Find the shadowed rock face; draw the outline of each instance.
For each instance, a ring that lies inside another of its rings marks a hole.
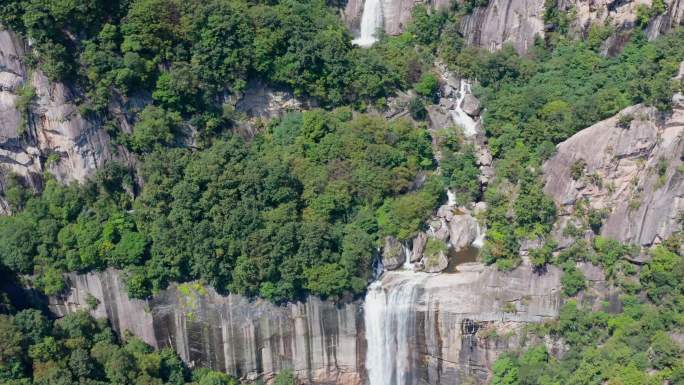
[[[107,317],[119,333],[128,330],[156,348],[173,347],[190,366],[207,366],[247,379],[269,379],[282,368],[292,368],[299,378],[310,383],[355,385],[366,383],[366,340],[362,300],[338,304],[312,297],[306,301],[277,306],[262,300],[249,300],[238,295],[221,296],[211,289],[195,284],[174,285],[149,300],[128,299],[118,271],[108,270],[100,273],[67,276],[72,289],[66,296],[50,299],[50,309],[59,316],[86,307],[87,300],[91,295],[99,300],[99,305],[92,312],[95,317]],[[419,279],[417,300],[411,308],[416,320],[414,332],[405,342],[415,353],[414,376],[427,384],[454,384],[471,377],[481,384],[488,378],[490,365],[502,351],[520,345],[519,331],[526,323],[543,321],[557,316],[560,303],[560,272],[553,267],[543,275],[538,275],[525,265],[508,274],[478,264],[460,265],[459,273],[435,275],[407,272],[387,272],[382,279],[383,290],[393,291],[408,280]]]
[[[545,192],[552,196],[561,210],[559,224],[565,223],[575,210],[575,203],[581,199],[586,199],[591,208],[606,211],[607,217],[601,229],[601,234],[620,241],[645,246],[660,242],[674,232],[681,228],[680,217],[684,209],[684,174],[679,170],[682,164],[681,155],[684,148],[684,100],[678,100],[671,115],[660,115],[654,108],[638,105],[626,108],[616,116],[598,123],[581,131],[557,146],[557,152],[544,166],[546,183]],[[572,179],[572,166],[583,162],[587,163],[581,177]],[[627,117],[620,125],[619,116]]]

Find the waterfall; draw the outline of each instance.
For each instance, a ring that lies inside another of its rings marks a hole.
[[[402,243],[402,248],[404,253],[405,259],[405,261],[402,267],[406,270],[413,271],[416,269],[415,264],[411,262],[412,254],[413,254],[411,245],[409,245],[407,241],[403,242]]]
[[[467,93],[470,93],[470,84],[465,80],[461,80],[459,90],[458,97],[455,103],[455,107],[451,112],[452,118],[455,123],[463,128],[464,134],[467,137],[471,137],[477,135],[477,122],[462,109],[461,105]]]
[[[362,47],[368,47],[377,41],[376,34],[378,29],[382,27],[383,23],[382,0],[365,0],[361,22],[360,29],[360,36],[351,42]]]
[[[412,385],[416,383],[413,365],[414,359],[412,352],[413,347],[410,341],[415,334],[415,306],[419,285],[422,281],[423,274],[410,272],[392,272],[392,275],[405,275],[409,278],[385,288],[382,281],[377,281],[370,285],[364,303],[364,316],[367,344],[366,367],[370,385]]]

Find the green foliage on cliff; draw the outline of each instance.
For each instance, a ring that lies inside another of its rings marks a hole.
[[[443,189],[440,179],[431,176],[422,188],[412,191],[417,175],[433,168],[433,157],[428,132],[403,119],[390,123],[377,116],[363,115],[353,116],[348,108],[327,112],[320,110],[291,114],[273,122],[266,131],[248,143],[234,135],[215,142],[203,152],[178,148],[169,150],[159,146],[171,130],[169,121],[157,116],[156,107],[148,107],[130,139],[146,154],[140,170],[144,188],[138,196],[132,197],[132,177],[128,170],[113,163],[87,185],[64,187],[49,179],[41,196],[27,198],[23,210],[14,215],[0,218],[0,260],[16,272],[38,274],[36,284],[52,294],[60,290],[59,271],[87,271],[111,266],[125,269],[130,294],[143,298],[173,282],[200,279],[219,290],[260,296],[277,301],[296,298],[308,292],[325,296],[339,296],[345,292],[362,293],[368,281],[379,235],[393,235],[403,239],[415,234],[439,202]]]
[[[72,313],[56,321],[50,321],[37,309],[26,309],[13,314],[0,314],[0,383],[16,385],[106,384],[127,385],[139,384],[198,385],[237,385],[238,381],[225,374],[206,369],[189,370],[173,350],[167,348],[156,351],[137,338],[128,337],[125,342],[120,341],[104,320],[96,320],[84,312]]]
[[[86,93],[82,109],[109,119],[106,106],[113,101],[126,103],[128,97],[147,99],[151,96],[156,104],[171,114],[179,114],[202,134],[209,135],[230,127],[230,122],[223,114],[223,106],[228,96],[243,90],[250,79],[259,78],[275,86],[285,86],[299,96],[309,97],[326,106],[365,102],[383,97],[408,84],[401,75],[408,57],[388,47],[367,50],[352,46],[350,33],[335,12],[322,1],[249,2],[240,0],[185,1],[169,0],[78,0],[74,1],[10,0],[0,5],[0,22],[33,40],[33,60],[53,80],[68,80]]]
[[[652,260],[643,267],[640,273],[634,271],[633,278],[640,282],[643,291],[636,290],[632,295],[623,285],[623,293],[618,300],[611,300],[602,311],[592,311],[590,302],[570,300],[561,308],[559,319],[529,328],[537,337],[546,335],[555,340],[563,341],[568,349],[562,353],[547,350],[547,345],[539,345],[513,352],[498,359],[494,365],[494,383],[519,385],[528,384],[552,385],[557,384],[631,384],[635,385],[678,384],[684,382],[684,362],[682,358],[683,348],[675,339],[684,326],[682,319],[682,304],[684,300],[684,258],[681,254],[681,232],[652,250]],[[566,262],[566,274],[563,279],[565,295],[573,295],[588,284],[579,278],[573,262]],[[617,250],[625,247],[613,241],[599,240],[602,245],[594,248],[596,253],[607,253],[608,249]],[[620,265],[616,261],[602,260],[605,266]],[[620,279],[617,275],[607,278],[619,283]]]

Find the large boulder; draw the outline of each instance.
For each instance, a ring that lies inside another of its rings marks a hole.
[[[447,255],[448,249],[448,245],[441,240],[434,238],[428,238],[423,255],[422,263],[424,271],[430,273],[436,273],[444,271],[448,266],[449,260]]]
[[[405,260],[405,252],[403,246],[396,238],[388,235],[385,239],[384,246],[382,250],[382,261],[383,265],[386,270],[393,270],[398,268],[404,264]]]
[[[476,97],[469,93],[466,93],[461,103],[461,109],[466,113],[471,116],[476,116],[480,114],[481,108],[479,100]]]
[[[410,262],[414,263],[419,261],[422,259],[424,251],[428,237],[426,233],[420,232],[413,240],[412,254],[411,257]]]
[[[471,245],[475,240],[479,233],[479,227],[477,221],[469,214],[464,214],[460,215],[455,215],[449,223],[449,228],[450,238],[449,242],[454,251],[460,251]]]

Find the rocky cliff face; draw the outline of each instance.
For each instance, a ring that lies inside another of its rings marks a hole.
[[[557,147],[557,154],[544,165],[546,182],[545,191],[554,198],[560,208],[559,226],[563,227],[577,214],[578,202],[583,201],[592,208],[605,213],[606,218],[600,232],[604,235],[625,242],[645,246],[660,242],[674,232],[681,229],[684,210],[684,170],[682,166],[682,156],[684,149],[684,99],[678,94],[672,114],[660,114],[653,108],[639,105],[627,108],[614,117],[598,123],[578,133]]]
[[[88,120],[81,115],[74,101],[75,96],[66,84],[50,82],[40,70],[29,70],[23,62],[29,48],[12,31],[0,30],[0,180],[4,181],[10,172],[22,177],[29,186],[38,188],[40,181],[39,175],[48,170],[61,182],[83,181],[107,161],[116,157],[123,159],[129,157],[123,148],[115,148],[106,132],[101,129],[101,122]],[[1,197],[1,212],[7,213],[9,208]]]
[[[487,6],[476,9],[461,20],[461,32],[469,44],[483,47],[492,51],[500,49],[504,44],[512,44],[519,53],[525,53],[533,44],[536,36],[543,37],[545,31],[544,18],[545,0],[490,0]],[[638,0],[630,1],[608,0],[589,1],[581,0],[557,0],[556,5],[559,9],[568,11],[571,16],[571,28],[575,33],[586,36],[592,25],[613,25],[615,34],[606,41],[605,52],[610,53],[620,48],[627,40],[625,33],[636,26],[637,8],[640,4],[651,6],[651,0]],[[382,0],[384,31],[391,36],[402,33],[410,20],[412,8],[417,4],[425,4],[434,9],[445,9],[450,6],[450,2],[444,0],[426,1],[402,0]],[[653,39],[682,24],[684,20],[684,0],[665,0],[666,11],[652,19],[646,29],[649,39]],[[353,32],[357,32],[363,11],[364,0],[349,0],[343,12],[345,20]]]
[[[415,333],[408,336],[409,350],[413,352],[413,368],[420,383],[435,384],[458,384],[473,380],[477,383],[485,383],[490,373],[491,365],[501,352],[521,346],[521,329],[527,324],[539,322],[557,317],[561,303],[560,290],[560,271],[552,267],[542,275],[538,275],[528,266],[522,266],[511,272],[505,273],[478,263],[460,264],[458,273],[434,275],[406,272],[391,272],[384,275],[381,281],[384,290],[390,292],[406,285],[408,281],[417,281],[418,294],[411,310],[415,315]]]
[[[172,347],[190,366],[206,366],[248,379],[269,379],[276,371],[291,367],[300,379],[319,384],[361,384],[364,371],[363,353],[365,348],[361,302],[336,304],[311,298],[305,302],[291,303],[284,306],[277,306],[262,300],[251,301],[238,295],[221,296],[211,289],[195,284],[174,285],[147,301],[131,299],[127,296],[119,273],[113,270],[85,275],[69,275],[71,290],[65,297],[52,299],[50,309],[59,315],[87,307],[88,296],[94,296],[100,303],[92,312],[95,317],[107,317],[118,332],[129,331],[155,347]]]
[[[248,379],[268,379],[281,368],[292,368],[300,379],[317,384],[363,384],[366,380],[365,364],[367,347],[364,320],[364,303],[359,301],[337,304],[311,297],[306,301],[279,306],[260,300],[251,301],[238,295],[221,296],[212,290],[196,284],[175,285],[146,301],[127,298],[119,272],[109,271],[84,275],[69,274],[70,290],[65,296],[51,299],[50,307],[58,316],[87,307],[90,295],[100,302],[92,312],[97,317],[107,317],[118,332],[130,331],[155,347],[172,347],[191,365],[209,366]],[[383,290],[390,292],[396,290],[407,280],[416,280],[418,287],[417,299],[404,316],[413,315],[416,320],[415,334],[408,336],[410,349],[416,352],[416,375],[427,384],[453,384],[470,377],[481,383],[487,378],[491,364],[499,353],[520,343],[518,331],[527,323],[538,322],[557,316],[560,303],[560,272],[553,268],[540,277],[527,266],[523,266],[510,273],[503,273],[479,264],[468,264],[454,274],[432,275],[408,272],[388,272],[381,280]]]
[[[543,18],[544,0],[490,0],[486,7],[476,9],[470,14],[464,17],[461,23],[461,31],[469,44],[483,47],[491,51],[499,50],[504,44],[512,44],[518,52],[525,53],[534,43],[535,36],[543,36],[544,28]]]

